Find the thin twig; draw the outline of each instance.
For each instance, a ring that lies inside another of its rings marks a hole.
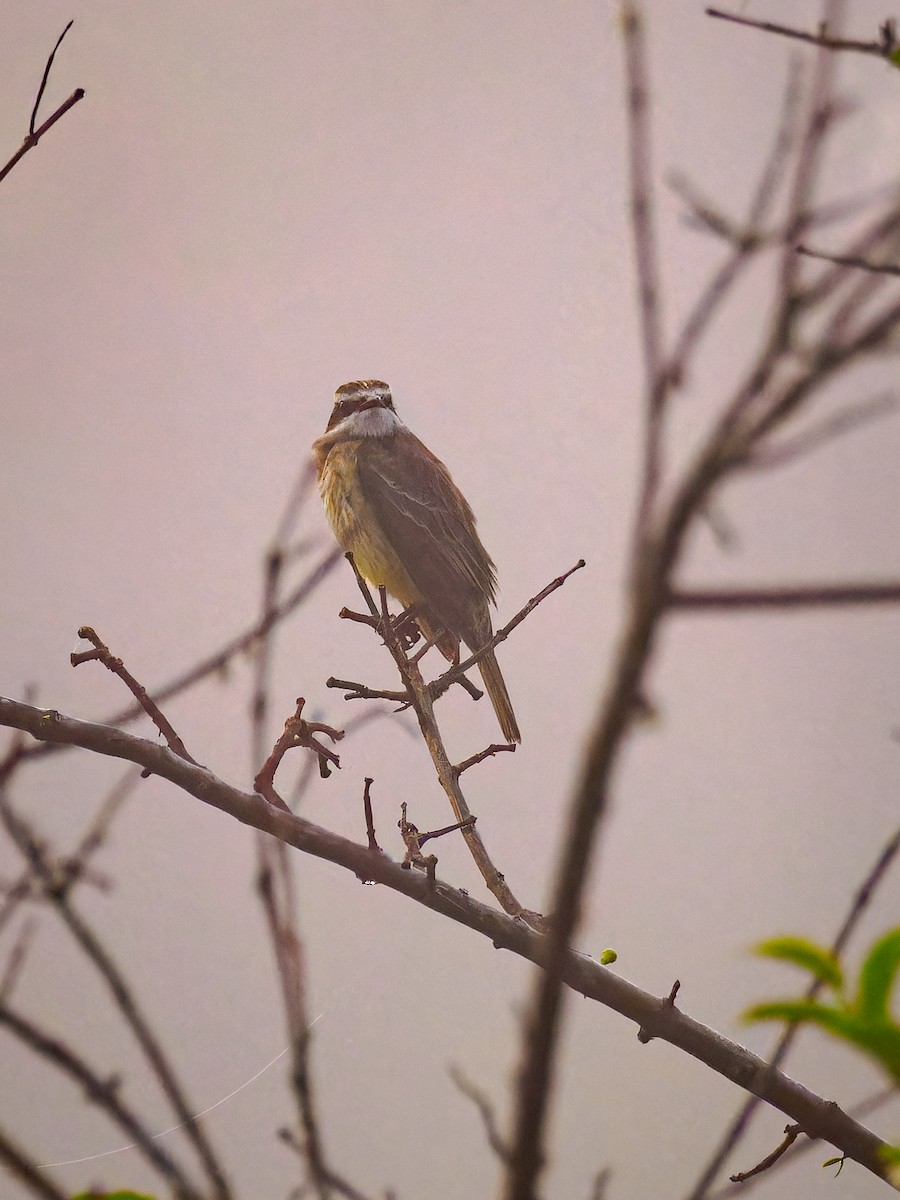
[[[69,97],[35,132],[26,139],[21,147],[0,170],[0,181],[1,183],[28,151],[30,151],[58,120],[85,96],[84,89],[78,88]]]
[[[175,753],[191,762],[196,762],[188,752],[182,740],[159,708],[158,704],[149,696],[146,689],[126,668],[121,658],[112,655],[109,649],[91,626],[81,626],[78,631],[78,636],[90,642],[94,648],[88,651],[74,652],[70,655],[71,666],[75,667],[89,661],[98,661],[124,682],[165,739],[168,746]]]
[[[731,1183],[744,1183],[749,1179],[766,1171],[779,1161],[795,1142],[802,1131],[797,1125],[787,1125],[784,1130],[785,1135],[781,1143],[759,1162],[747,1171],[734,1174],[730,1178]]]
[[[329,677],[326,681],[326,687],[342,690],[347,694],[343,697],[347,700],[360,699],[386,699],[405,706],[409,705],[410,700],[408,692],[388,689],[375,689],[358,682]]]
[[[624,40],[628,103],[628,140],[631,225],[633,231],[644,371],[645,415],[644,429],[645,439],[637,528],[643,533],[649,524],[662,472],[662,441],[664,408],[669,381],[663,369],[663,340],[659,290],[659,273],[653,210],[652,160],[644,21],[639,5],[625,0],[621,17]]]
[[[848,1115],[857,1120],[862,1121],[897,1097],[897,1088],[890,1085],[874,1093],[858,1103],[848,1108]],[[739,1184],[729,1183],[715,1191],[708,1193],[708,1200],[736,1200],[736,1197],[746,1195],[755,1184],[762,1181],[763,1176],[755,1176],[751,1179],[745,1179]],[[797,1157],[807,1154],[821,1144],[816,1140],[802,1134],[770,1170],[776,1171],[787,1164],[794,1162]]]
[[[851,267],[860,268],[870,272],[900,276],[900,265],[884,263],[876,263],[863,257],[852,255],[845,256],[818,251],[799,244],[796,248],[796,253],[809,257],[827,261],[840,265]]]
[[[488,758],[504,752],[514,752],[517,748],[516,743],[505,743],[501,744],[492,744],[452,768],[458,777],[467,770]]]
[[[71,108],[84,97],[84,89],[78,88],[51,115],[39,128],[35,129],[37,115],[57,50],[74,22],[70,20],[59,37],[47,61],[30,118],[28,133],[20,149],[0,170],[0,183],[4,179],[28,151],[34,148],[46,132]]]
[[[779,125],[769,155],[750,205],[743,231],[735,231],[731,238],[732,251],[697,299],[678,336],[665,368],[667,377],[675,387],[684,382],[688,362],[697,345],[724,301],[746,268],[774,237],[761,232],[761,225],[767,217],[785,173],[790,152],[797,139],[800,102],[800,73],[796,63],[791,63],[789,70]],[[782,233],[776,240],[784,239]]]
[[[817,33],[748,17],[710,7],[705,9],[706,15],[749,27],[799,40],[819,47],[829,51],[853,51],[889,59],[897,47],[896,38],[890,22],[885,22],[881,29],[881,35],[878,41],[869,42],[830,36],[827,32],[828,22],[823,22],[823,26]]]
[[[778,468],[787,465],[844,435],[872,421],[896,412],[898,405],[897,396],[885,393],[837,412],[815,425],[790,438],[784,438],[776,442],[768,442],[749,455],[744,468],[750,470]]]
[[[55,56],[63,40],[74,23],[74,19],[71,19],[63,30],[48,58],[34,104],[29,124],[29,138],[35,138],[35,125],[40,104],[44,93]]]
[[[71,1192],[67,1189],[63,1193],[39,1165],[0,1128],[0,1159],[8,1168],[12,1176],[17,1177],[28,1188],[32,1194],[44,1200],[70,1200]]]
[[[475,1105],[481,1119],[490,1148],[503,1163],[509,1159],[509,1149],[500,1134],[494,1107],[483,1092],[456,1066],[451,1066],[449,1072],[452,1080],[460,1092]]]
[[[528,601],[505,626],[495,632],[490,641],[466,659],[452,667],[429,685],[430,694],[433,700],[443,695],[453,683],[459,681],[466,671],[478,663],[485,654],[506,639],[517,626],[522,623],[541,602],[563,585],[568,578],[577,571],[585,567],[585,559],[580,559],[574,566],[553,580],[539,593]]]
[[[37,921],[32,917],[24,921],[14,944],[10,952],[0,980],[0,1002],[5,1002],[11,996],[23,966],[37,927]]]
[[[296,918],[297,902],[290,863],[284,843],[262,833],[258,841],[259,863],[258,889],[266,916],[281,984],[291,1050],[291,1084],[297,1107],[301,1138],[295,1142],[306,1163],[310,1184],[320,1200],[329,1200],[334,1192],[350,1200],[367,1199],[327,1164],[314,1094],[310,1055],[312,1026],[307,1017],[304,956]]]
[[[219,649],[192,666],[166,684],[152,690],[151,698],[158,705],[185,691],[212,675],[222,675],[233,659],[246,652],[276,624],[281,622],[303,604],[334,568],[342,556],[341,550],[337,546],[328,552],[310,572],[273,611],[270,617],[256,622],[248,629],[228,641]],[[132,722],[144,712],[143,706],[136,703],[105,718],[102,724],[120,726]],[[55,752],[66,747],[49,742],[27,750],[27,757],[31,759]]]

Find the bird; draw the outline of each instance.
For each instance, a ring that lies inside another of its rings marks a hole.
[[[495,602],[497,585],[496,568],[477,534],[475,515],[444,464],[411,432],[397,414],[388,384],[378,380],[359,380],[338,386],[326,432],[313,443],[320,491],[326,517],[340,546],[352,555],[359,573],[374,587],[382,586],[413,616],[422,633],[451,663],[459,662],[460,642],[476,653],[493,638],[489,605]],[[522,738],[493,647],[477,663],[505,739],[518,743]]]

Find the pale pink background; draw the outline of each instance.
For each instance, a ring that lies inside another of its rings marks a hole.
[[[89,621],[148,687],[160,683],[249,623],[259,602],[261,557],[292,481],[343,380],[374,375],[391,382],[400,414],[453,469],[500,569],[503,618],[583,554],[589,565],[526,623],[500,655],[525,738],[518,754],[488,763],[465,781],[481,830],[517,893],[542,906],[573,778],[619,626],[640,436],[641,375],[625,195],[622,71],[615,5],[593,1],[218,3],[6,0],[0,48],[0,158],[19,145],[46,55],[69,16],[78,18],[54,66],[45,113],[81,84],[88,95],[1,186],[3,392],[0,689],[82,717],[103,717],[124,704],[123,688],[97,666],[68,667],[78,625]],[[665,631],[651,683],[661,719],[632,741],[620,771],[580,948],[617,947],[621,974],[660,994],[678,977],[690,1014],[764,1052],[773,1031],[740,1026],[741,1009],[800,981],[751,957],[754,940],[783,930],[828,939],[897,817],[900,704],[900,613],[676,618]],[[455,1200],[492,1194],[496,1170],[474,1110],[447,1078],[457,1063],[505,1110],[531,968],[465,931],[327,865],[298,857],[322,1114],[333,1162],[364,1189]],[[253,889],[253,835],[153,778],[132,799],[100,864],[117,878],[113,894],[82,893],[178,1060],[198,1111],[241,1086],[285,1045],[269,947]],[[586,1196],[593,1171],[610,1164],[614,1200],[684,1195],[739,1096],[731,1086],[666,1044],[639,1045],[633,1025],[594,1004],[571,1002],[546,1196]],[[868,428],[780,473],[746,479],[721,495],[722,512],[740,536],[739,551],[726,557],[705,531],[691,545],[690,578],[760,581],[899,575],[900,420]],[[678,165],[733,214],[742,210],[776,121],[790,46],[704,17],[701,2],[652,0],[650,18],[658,175]],[[401,723],[375,723],[343,748],[343,771],[314,787],[305,814],[360,839],[362,776],[372,774],[379,832],[396,856],[398,804],[407,799],[421,827],[450,819],[424,752]],[[368,631],[336,620],[356,589],[343,567],[278,636],[273,698],[278,723],[299,695],[336,724],[355,713],[323,685],[330,674],[390,684],[391,668]],[[90,1047],[102,1071],[122,1070],[160,1129],[172,1123],[97,988],[47,915],[16,996],[52,1028]],[[0,1040],[0,1118],[50,1163],[102,1153],[126,1140],[4,1035]],[[207,1118],[243,1196],[283,1197],[295,1163],[274,1133],[290,1117],[284,1059]],[[897,73],[861,56],[841,62],[843,90],[860,104],[829,163],[831,195],[846,196],[892,178],[900,136]],[[249,786],[246,662],[167,710],[195,756],[233,783]],[[683,455],[757,345],[764,319],[764,274],[754,275],[677,402],[674,444]],[[37,771],[15,797],[66,847],[121,768],[72,753]],[[677,200],[659,191],[667,315],[683,314],[723,249],[684,224]],[[879,1074],[817,1036],[806,1037],[789,1070],[845,1105],[881,1085]],[[884,1188],[850,1164],[838,1184],[819,1168],[825,1149],[758,1189],[760,1197],[881,1196]],[[450,750],[462,759],[496,735],[490,710],[457,693],[442,706]],[[152,1185],[131,1153],[57,1171],[63,1187]],[[856,950],[897,919],[900,886],[896,872],[866,919]],[[834,390],[846,403],[892,385],[897,364],[881,365]],[[732,1169],[746,1167],[778,1141],[785,1118],[767,1113]],[[440,874],[485,895],[462,848],[442,845]],[[812,24],[815,4],[746,3],[745,12]],[[879,0],[852,4],[852,32],[871,37],[886,12]],[[305,530],[327,546],[325,522],[311,506]],[[877,1120],[881,1134],[900,1140],[897,1108]]]

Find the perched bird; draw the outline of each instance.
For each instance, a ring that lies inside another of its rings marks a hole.
[[[422,632],[452,662],[458,661],[460,640],[474,653],[493,637],[489,606],[496,596],[495,568],[476,531],[475,516],[444,465],[412,434],[397,415],[389,388],[384,382],[367,380],[347,383],[338,388],[325,434],[314,443],[320,490],[327,518],[341,548],[352,553],[359,572],[372,586],[383,586],[413,615]],[[505,738],[514,743],[522,739],[493,648],[477,663]]]

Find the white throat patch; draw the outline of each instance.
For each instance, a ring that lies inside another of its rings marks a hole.
[[[365,409],[350,414],[328,433],[332,436],[336,435],[351,438],[366,437],[377,437],[389,435],[404,425],[395,412],[381,407]]]

